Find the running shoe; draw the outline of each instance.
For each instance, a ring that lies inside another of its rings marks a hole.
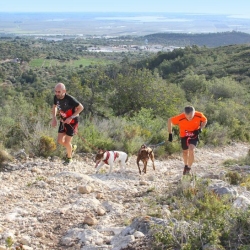
[[[63,163],[63,165],[67,165],[71,164],[73,160],[71,159],[73,158],[66,158],[66,159]]]
[[[70,156],[74,157],[73,156],[76,151],[77,147],[78,146],[74,144],[73,146],[72,144],[72,155]]]
[[[185,166],[183,171],[183,175],[189,175],[190,173],[191,168],[187,166]]]

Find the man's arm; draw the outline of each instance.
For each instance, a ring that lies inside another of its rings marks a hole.
[[[206,126],[207,122],[207,120],[204,120],[204,121],[200,123],[200,128],[194,131],[194,135],[199,135],[202,131],[205,126]]]
[[[74,118],[80,114],[83,110],[84,108],[82,104],[80,103],[75,109],[74,115],[73,113],[71,117],[73,119]]]
[[[57,110],[57,105],[53,105],[52,108],[52,119],[55,118],[56,118]]]
[[[172,120],[171,119],[173,118],[169,118],[168,121],[168,133],[171,134],[172,134]]]
[[[207,120],[202,122],[201,123],[200,128],[201,130],[206,126],[207,122]]]
[[[75,112],[69,117],[63,122],[69,125],[72,120],[73,119],[79,115],[83,110],[84,108],[82,104],[81,103],[75,108]]]
[[[52,127],[55,127],[57,124],[56,116],[57,112],[57,105],[53,105],[52,108],[52,122],[51,123]]]
[[[172,130],[172,118],[169,118],[168,121],[168,132],[169,134],[168,141],[171,142],[173,141]]]

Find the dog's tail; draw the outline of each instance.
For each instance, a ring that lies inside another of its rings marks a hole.
[[[126,163],[128,160],[128,154],[127,157],[125,161]]]

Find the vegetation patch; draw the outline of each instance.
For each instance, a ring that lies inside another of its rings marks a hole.
[[[0,112],[5,115],[0,118],[2,145],[8,149],[17,149],[24,148],[26,152],[31,152],[39,156],[39,141],[41,136],[46,135],[53,138],[56,142],[57,130],[50,127],[51,113],[55,83],[62,82],[66,84],[67,92],[83,103],[84,111],[80,115],[79,136],[75,137],[80,151],[87,152],[93,152],[95,148],[100,147],[107,149],[115,148],[132,154],[136,154],[141,144],[154,145],[165,142],[162,146],[155,149],[157,156],[164,157],[181,151],[179,140],[179,130],[173,129],[174,143],[167,143],[167,119],[181,112],[186,105],[192,105],[198,110],[204,113],[208,120],[207,126],[200,135],[200,145],[224,146],[233,141],[250,142],[250,112],[249,108],[250,100],[249,45],[236,45],[208,48],[195,45],[175,49],[169,52],[150,53],[140,51],[132,53],[106,53],[102,52],[94,53],[87,50],[88,46],[115,45],[115,41],[103,40],[66,39],[61,41],[50,41],[19,37],[2,39],[0,43],[1,54],[0,75],[1,90],[0,95]]]
[[[202,249],[209,246],[212,249],[247,249],[250,243],[249,231],[250,227],[250,219],[249,221],[250,210],[241,211],[232,206],[232,202],[227,196],[220,196],[209,190],[208,186],[209,184],[208,180],[197,179],[196,182],[185,183],[180,183],[176,186],[172,186],[169,190],[158,195],[154,194],[148,198],[149,209],[148,214],[152,216],[165,218],[160,208],[163,204],[168,207],[172,214],[167,216],[168,226],[163,227],[158,225],[152,226],[153,242],[153,249]],[[151,211],[154,211],[153,215]]]

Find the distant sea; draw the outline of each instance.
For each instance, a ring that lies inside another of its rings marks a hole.
[[[0,36],[8,35],[29,36],[80,36],[84,37],[91,36],[105,36],[109,37],[122,36],[142,36],[150,34],[159,33],[212,33],[232,31],[238,31],[246,33],[250,33],[250,16],[228,15],[212,15],[200,13],[193,14],[187,13],[140,13],[126,13],[100,12],[94,13],[90,12],[78,13],[54,13],[50,12],[42,13],[12,13],[0,12]]]

